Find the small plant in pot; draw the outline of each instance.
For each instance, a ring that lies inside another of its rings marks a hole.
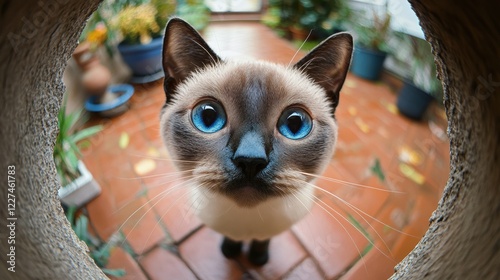
[[[370,80],[378,80],[386,57],[388,53],[388,47],[386,43],[391,30],[390,28],[391,16],[385,8],[382,14],[374,11],[371,19],[360,20],[353,25],[357,36],[357,42],[354,50],[353,59],[351,66],[351,71],[358,76]]]
[[[131,82],[136,83],[148,83],[159,79],[163,77],[163,73],[161,59],[162,46],[163,42],[162,35],[163,29],[169,17],[174,14],[176,7],[176,1],[172,0],[163,1],[161,0],[153,0],[149,1],[130,1],[111,21],[113,27],[117,29],[122,38],[121,44],[118,44],[118,49],[125,63],[131,68],[133,75]]]
[[[343,28],[339,24],[349,16],[350,11],[344,0],[291,0],[285,1],[271,0],[269,3],[269,8],[266,15],[263,18],[264,23],[274,28],[282,29],[287,31],[292,39],[303,41],[311,32],[313,39],[323,39],[334,33],[335,28],[339,29]]]
[[[67,114],[66,111],[66,96],[58,115],[59,133],[56,139],[53,156],[61,186],[58,193],[61,201],[65,206],[81,207],[101,193],[101,189],[98,183],[94,180],[92,175],[86,168],[82,161],[79,159],[81,155],[78,143],[95,134],[101,130],[102,126],[95,126],[76,131],[74,129],[75,124],[80,120],[81,111]]]
[[[400,91],[398,96],[397,103],[398,110],[404,115],[412,119],[418,120],[422,119],[429,105],[434,98],[441,99],[442,93],[442,88],[441,83],[437,78],[437,72],[430,46],[427,41],[410,36],[407,37],[411,45],[412,50],[411,73],[411,77],[404,80],[404,85]]]

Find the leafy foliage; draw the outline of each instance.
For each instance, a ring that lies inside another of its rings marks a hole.
[[[53,156],[57,171],[62,185],[65,186],[75,179],[79,177],[78,166],[78,161],[81,155],[78,143],[79,142],[93,135],[102,130],[102,126],[95,126],[86,128],[76,132],[74,129],[75,124],[81,119],[82,111],[74,112],[76,113],[66,114],[66,98],[65,98],[58,115],[59,133],[56,139]]]
[[[314,30],[316,34],[331,34],[334,29],[343,29],[344,22],[347,21],[351,14],[350,9],[344,0],[285,0],[281,1],[277,0],[270,0],[267,14],[264,16],[263,21],[270,26],[276,28],[276,27],[285,28],[293,27],[304,30]]]
[[[110,251],[113,246],[110,244],[102,242],[93,236],[88,232],[89,222],[87,216],[82,214],[75,218],[76,214],[76,207],[70,207],[66,214],[67,218],[71,225],[78,238],[86,244],[90,251],[90,255],[96,264],[103,272],[109,276],[120,277],[124,276],[127,273],[122,269],[109,269],[103,268],[107,265],[110,255]]]
[[[357,21],[353,22],[355,31],[357,36],[357,43],[362,46],[369,49],[381,51],[388,52],[388,47],[386,43],[390,34],[391,30],[390,25],[391,19],[391,15],[385,9],[384,12],[380,14],[374,11],[371,18],[366,18],[366,16],[359,16]]]
[[[207,25],[210,19],[210,12],[209,8],[205,4],[203,0],[187,0],[183,1],[179,1],[179,5],[177,6],[176,15],[177,15],[191,24],[196,30],[200,30],[204,29]]]

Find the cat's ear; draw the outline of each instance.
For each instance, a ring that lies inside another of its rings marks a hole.
[[[215,64],[222,61],[213,51],[194,28],[186,22],[179,18],[172,18],[166,25],[163,48],[162,60],[164,73],[165,74],[164,87],[167,98],[167,104],[171,99],[171,94],[175,94],[175,88],[193,72],[209,65]]]
[[[340,91],[344,82],[350,65],[353,48],[353,37],[348,33],[338,33],[331,36],[322,42],[311,51],[307,55],[294,65],[294,67],[305,73],[316,83],[325,89],[329,98],[332,102],[333,112],[338,104]]]

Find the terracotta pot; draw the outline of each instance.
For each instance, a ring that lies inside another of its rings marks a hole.
[[[111,74],[109,70],[104,66],[100,63],[99,59],[96,54],[91,51],[90,47],[90,43],[84,42],[77,47],[73,53],[73,57],[78,65],[82,71],[82,84],[87,94],[92,95],[96,95],[100,96],[104,94],[110,82],[111,78]]]

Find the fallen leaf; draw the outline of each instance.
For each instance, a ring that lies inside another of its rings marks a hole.
[[[122,132],[119,139],[119,147],[122,149],[128,148],[127,147],[129,143],[129,137],[128,133],[124,132]]]
[[[351,88],[355,88],[357,85],[357,83],[351,80],[346,80],[344,84],[346,87]]]
[[[159,157],[160,155],[159,151],[154,147],[152,146],[148,148],[147,155],[151,157]]]
[[[357,115],[357,109],[355,107],[351,106],[349,106],[348,111],[351,116],[353,116]]]
[[[419,165],[421,164],[423,159],[421,154],[417,151],[407,146],[404,146],[399,149],[399,159],[405,163],[409,163],[413,165]]]
[[[387,103],[385,106],[388,111],[393,114],[397,114],[399,110],[398,110],[397,106],[392,103]]]
[[[359,117],[355,119],[355,123],[361,131],[365,133],[365,134],[369,132],[370,131],[370,127],[360,118]]]
[[[425,182],[425,178],[422,174],[417,171],[412,167],[404,163],[399,164],[399,168],[402,174],[406,177],[410,179],[416,183],[420,185],[421,185]]]
[[[154,160],[150,159],[144,159],[134,164],[134,171],[135,171],[137,175],[141,176],[149,173],[155,169],[156,167],[156,163]]]

